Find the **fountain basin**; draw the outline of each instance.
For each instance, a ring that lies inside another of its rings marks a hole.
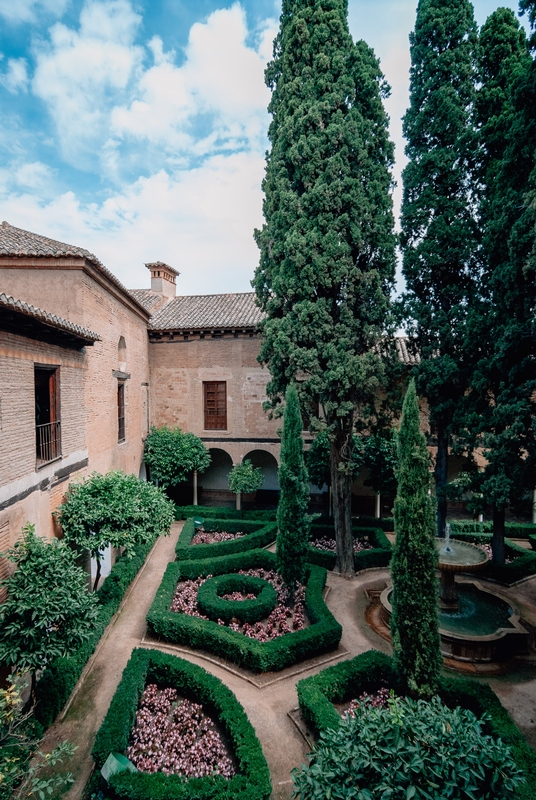
[[[463,542],[456,539],[450,539],[448,545],[444,545],[446,540],[442,539],[436,539],[440,571],[449,572],[477,572],[484,568],[489,559],[487,554],[477,545],[467,542]]]
[[[521,624],[519,612],[509,600],[496,591],[485,588],[478,581],[466,579],[456,583],[459,596],[459,605],[451,609],[439,609],[439,630],[441,642],[441,651],[444,657],[461,662],[485,663],[494,662],[499,663],[509,660],[514,656],[527,653],[529,645],[529,633]],[[393,590],[392,586],[386,588],[380,596],[382,622],[389,627],[392,610],[390,596]]]

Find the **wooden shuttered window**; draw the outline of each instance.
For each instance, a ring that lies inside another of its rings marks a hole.
[[[122,381],[118,381],[117,394],[118,427],[118,443],[124,442],[126,438],[125,427],[125,383]]]
[[[204,398],[204,430],[227,430],[226,382],[203,382]]]

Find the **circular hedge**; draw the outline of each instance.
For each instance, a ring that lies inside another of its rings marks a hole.
[[[209,578],[200,586],[197,596],[197,602],[200,612],[215,622],[220,619],[227,623],[236,618],[243,622],[254,623],[266,618],[275,608],[277,601],[276,591],[272,585],[265,580],[246,575],[236,574],[228,574]],[[227,600],[222,596],[234,592],[253,594],[257,595],[254,600]]]

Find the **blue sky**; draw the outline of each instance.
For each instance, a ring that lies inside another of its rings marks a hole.
[[[262,223],[260,183],[263,175],[269,93],[263,83],[263,70],[270,55],[280,9],[278,0],[0,0],[0,220],[90,249],[131,289],[149,285],[144,263],[161,259],[181,271],[177,292],[186,294],[247,290],[258,258],[251,231]],[[393,92],[387,104],[397,153],[396,178],[404,162],[400,119],[406,109],[409,61],[408,35],[414,24],[416,0],[349,0],[349,22],[354,38],[363,38],[375,49]],[[479,0],[474,4],[477,22],[481,25],[499,3]],[[506,5],[517,11],[517,2],[502,2]]]

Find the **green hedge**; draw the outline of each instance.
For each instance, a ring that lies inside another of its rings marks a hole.
[[[197,506],[189,505],[187,506],[175,506],[175,516],[177,520],[186,519],[193,517],[201,517],[207,519],[239,519],[271,522],[275,522],[276,518],[276,514],[275,510],[263,510],[239,511],[235,509],[225,507]]]
[[[492,522],[456,521],[450,522],[452,535],[458,537],[458,533],[492,533]],[[510,538],[521,539],[527,539],[532,535],[536,535],[536,525],[528,523],[505,522],[505,532]]]
[[[323,730],[338,727],[340,716],[333,704],[346,702],[366,692],[370,693],[384,685],[400,692],[400,685],[394,671],[391,658],[376,651],[369,651],[352,659],[327,668],[318,674],[298,682],[297,690],[300,709],[305,722],[317,736]],[[513,756],[519,768],[523,770],[526,782],[516,793],[517,800],[533,800],[536,796],[536,753],[529,746],[519,730],[495,694],[488,685],[467,679],[441,678],[439,694],[443,702],[451,708],[458,706],[469,709],[480,718],[486,712],[491,718],[486,725],[486,733],[500,737],[505,744],[511,747]]]
[[[356,571],[374,567],[384,567],[389,565],[392,553],[392,545],[381,528],[371,528],[353,527],[354,539],[367,538],[373,546],[373,549],[359,552],[354,555],[354,567]],[[315,564],[330,570],[334,569],[336,561],[336,553],[317,549],[313,546],[314,538],[325,536],[334,539],[334,527],[327,525],[311,525],[311,532],[312,540],[308,552],[307,559],[309,563]]]
[[[235,618],[251,624],[266,618],[275,608],[277,601],[277,594],[272,584],[262,579],[236,573],[213,577],[202,584],[198,591],[197,601],[200,611],[210,619],[216,622],[220,619],[228,623]],[[226,600],[221,596],[236,591],[256,594],[255,600]]]
[[[489,562],[484,569],[478,572],[479,577],[492,579],[506,585],[510,585],[536,573],[536,552],[520,546],[508,539],[505,539],[505,554],[515,559],[512,563],[499,566]],[[492,540],[492,534],[484,532],[461,532],[456,532],[456,539],[477,544],[490,544]]]
[[[49,727],[65,705],[80,676],[85,665],[93,653],[107,626],[118,609],[124,594],[144,563],[155,540],[154,536],[149,542],[137,546],[134,556],[130,560],[124,555],[119,557],[97,593],[100,605],[98,617],[94,624],[91,637],[69,657],[61,657],[53,660],[42,673],[36,688],[36,705],[33,714],[44,727]]]
[[[342,633],[342,628],[327,608],[322,595],[326,577],[326,570],[312,565],[307,566],[305,607],[311,623],[309,627],[279,637],[271,641],[262,643],[213,622],[170,611],[171,602],[179,580],[195,579],[201,576],[226,574],[261,567],[268,570],[275,569],[276,559],[274,554],[264,550],[252,550],[240,554],[221,557],[210,561],[202,560],[170,563],[147,616],[148,630],[154,635],[176,643],[207,651],[256,672],[276,671],[321,653],[333,650],[338,646]]]
[[[392,532],[394,531],[394,519],[390,517],[381,519],[373,517],[360,516],[358,517],[353,517],[352,520],[353,527],[363,527],[368,528],[370,527],[383,529],[383,531]]]
[[[191,541],[195,533],[194,518],[188,518],[185,523],[176,546],[176,560],[184,560],[212,558],[264,547],[275,541],[277,532],[277,525],[273,523],[265,523],[261,521],[243,520],[230,520],[214,518],[205,520],[203,527],[205,531],[219,532],[224,531],[230,533],[245,532],[246,535],[238,539],[209,544],[192,545]]]
[[[243,709],[233,693],[218,679],[200,667],[174,656],[151,650],[135,649],[110,705],[106,718],[97,734],[92,753],[98,769],[102,767],[111,751],[125,753],[142,693],[148,683],[174,688],[183,696],[203,705],[206,712],[217,718],[232,748],[238,764],[238,774],[228,780],[220,776],[186,780],[182,777],[162,773],[120,772],[109,779],[115,797],[130,800],[268,800],[271,793],[271,784],[268,766],[256,734]]]
[[[531,534],[529,537],[530,544],[533,551],[536,551],[536,534]]]

